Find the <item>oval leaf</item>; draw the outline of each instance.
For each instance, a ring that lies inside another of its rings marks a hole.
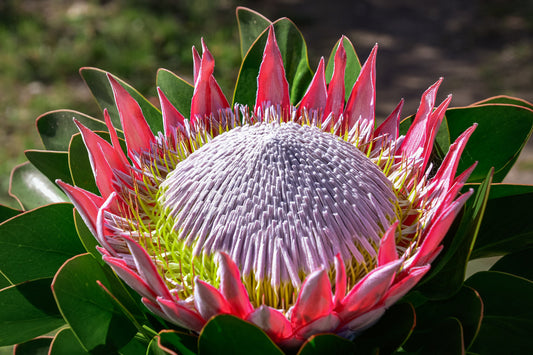
[[[500,259],[491,267],[490,271],[498,271],[503,272],[528,279],[529,281],[533,281],[533,269],[532,265],[533,257],[533,249],[531,246],[530,248],[512,253],[506,255]]]
[[[0,225],[0,271],[14,284],[25,281],[48,277],[52,277],[63,263],[74,255],[84,252],[83,247],[77,237],[76,231],[72,217],[72,204],[63,203],[45,206],[22,214],[1,224]]]
[[[244,7],[237,7],[236,13],[241,47],[241,57],[244,58],[249,49],[255,41],[261,34],[272,22],[259,13]]]
[[[44,355],[48,354],[48,353],[52,339],[51,337],[38,337],[40,338],[33,339],[29,341],[16,345],[13,352],[13,355]]]
[[[29,161],[52,182],[55,183],[56,178],[72,185],[72,180],[69,168],[68,156],[67,152],[36,150],[26,150],[25,154]]]
[[[480,295],[484,305],[484,316],[478,336],[469,350],[480,354],[528,354],[533,353],[533,313],[532,301],[533,297],[533,283],[523,278],[500,272],[492,271],[478,272],[468,279],[465,284],[475,289]]]
[[[476,258],[506,254],[510,252],[518,251],[533,245],[533,220],[531,217],[531,206],[533,206],[533,186],[521,185],[495,184],[491,188],[484,217],[480,227],[479,233],[472,254],[472,258]]]
[[[63,325],[64,321],[57,307],[50,289],[52,278],[46,278],[14,285],[0,290],[0,336],[0,346],[5,346],[27,341],[33,338],[47,333]]]
[[[479,161],[478,165],[470,177],[468,182],[481,182],[492,166],[495,168],[495,182],[501,182],[505,176],[497,173],[506,167],[509,162],[516,158],[530,137],[533,127],[533,110],[518,106],[499,104],[486,104],[488,105],[473,106],[461,108],[453,108],[445,111],[452,142],[463,132],[474,123],[478,123],[478,127],[471,136],[459,163],[458,171],[462,171],[471,166],[474,162]]]
[[[52,203],[68,202],[68,198],[62,191],[34,166],[31,163],[27,162],[17,166],[12,170],[10,180],[9,194],[16,199],[24,210],[28,210]]]
[[[123,313],[120,307],[106,293],[97,283],[98,280],[109,289],[115,290],[111,285],[118,282],[115,275],[108,270],[101,267],[90,254],[81,254],[67,261],[57,273],[52,284],[52,289],[61,313],[78,339],[88,351],[115,352],[130,341],[137,331],[134,326]]]
[[[46,113],[37,118],[36,125],[42,141],[47,150],[64,151],[68,150],[70,140],[72,136],[79,131],[73,120],[75,119],[79,121],[85,126],[92,130],[107,130],[104,122],[79,112],[71,110],[58,110]]]
[[[256,355],[264,354],[273,355],[277,354],[282,355],[283,353],[261,329],[249,323],[230,315],[218,315],[210,320],[203,328],[199,340],[199,353],[203,355],[216,354],[230,354],[235,355],[252,353]]]
[[[79,342],[70,328],[64,328],[57,333],[51,343],[49,355],[81,355],[90,354],[83,347]]]

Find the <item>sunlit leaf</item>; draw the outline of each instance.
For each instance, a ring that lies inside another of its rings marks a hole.
[[[255,41],[261,34],[272,22],[259,13],[244,7],[238,7],[236,11],[239,33],[241,49],[241,57],[244,58],[249,49]]]
[[[10,182],[9,194],[15,198],[24,210],[28,210],[52,203],[67,202],[68,198],[62,191],[34,166],[31,163],[27,162],[16,167],[12,170]]]
[[[345,100],[348,100],[351,93],[353,87],[359,75],[361,69],[361,65],[359,59],[355,50],[351,42],[347,38],[343,38],[343,45],[346,52],[345,84]],[[325,73],[327,84],[331,81],[333,75],[334,63],[334,56],[340,42],[340,38],[334,46],[330,54],[326,67]]]
[[[49,355],[81,355],[90,354],[83,347],[78,340],[70,328],[64,328],[57,333],[54,338],[51,345]]]
[[[50,151],[40,150],[27,150],[25,154],[29,161],[53,183],[56,179],[60,179],[64,182],[72,184],[72,180],[70,172],[67,152]]]
[[[102,121],[79,112],[71,110],[59,110],[46,113],[42,115],[37,119],[36,123],[39,134],[44,145],[47,150],[62,151],[67,151],[71,137],[79,131],[73,120],[76,119],[85,126],[92,130],[107,130],[104,122]]]

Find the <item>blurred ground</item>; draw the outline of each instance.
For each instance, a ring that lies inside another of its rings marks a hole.
[[[374,43],[379,43],[377,66],[377,117],[385,118],[402,97],[407,101],[404,110],[406,116],[415,112],[422,92],[441,76],[445,78],[437,100],[443,100],[449,93],[453,93],[452,106],[464,106],[491,96],[505,94],[533,101],[533,2],[526,0],[487,0],[431,2],[420,0],[393,1],[381,0],[274,0],[266,1],[244,0],[187,0],[181,1],[165,0],[105,1],[29,0],[22,2],[3,0],[0,4],[0,134],[0,191],[6,191],[8,172],[15,163],[24,161],[22,150],[41,146],[33,122],[40,113],[61,108],[71,108],[101,116],[77,72],[77,68],[83,66],[97,66],[122,76],[147,96],[154,95],[155,72],[158,67],[164,67],[189,78],[191,73],[190,46],[198,45],[200,36],[204,36],[217,61],[216,76],[226,93],[230,95],[239,60],[238,38],[234,10],[237,5],[244,5],[259,11],[272,20],[287,15],[301,29],[308,44],[311,66],[315,68],[321,55],[327,56],[336,40],[344,33],[351,39],[361,59],[365,59]],[[533,147],[530,142],[506,181],[517,183],[533,183]]]

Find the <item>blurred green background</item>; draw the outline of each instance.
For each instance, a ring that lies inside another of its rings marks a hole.
[[[287,16],[293,20],[302,31],[309,45],[310,63],[315,68],[320,55],[327,56],[336,40],[343,34],[349,35],[361,58],[365,59],[374,43],[379,42],[377,116],[383,119],[403,96],[406,100],[405,115],[414,114],[421,93],[440,76],[446,77],[439,96],[441,100],[451,91],[454,95],[452,106],[465,105],[492,95],[503,94],[515,95],[530,101],[533,97],[533,2],[525,0],[494,0],[430,2],[419,0],[402,1],[302,0],[241,1],[233,0],[132,0],[83,1],[65,0],[0,0],[0,203],[14,205],[7,195],[9,172],[15,164],[23,162],[25,149],[42,147],[33,123],[40,114],[57,109],[70,108],[101,118],[101,113],[78,74],[78,69],[83,66],[98,67],[111,72],[126,80],[147,97],[155,97],[155,75],[158,68],[166,68],[190,80],[192,73],[191,46],[200,44],[200,36],[204,37],[216,60],[215,74],[225,93],[230,98],[240,62],[240,52],[234,7],[242,5],[258,10],[271,19]],[[522,170],[513,181],[533,183],[533,159],[525,157],[517,163]]]

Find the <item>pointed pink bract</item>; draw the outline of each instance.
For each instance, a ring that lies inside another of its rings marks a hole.
[[[257,92],[255,106],[255,112],[257,113],[266,108],[267,105],[280,106],[282,112],[288,112],[290,104],[289,93],[289,88],[285,73],[282,57],[274,34],[274,32],[272,24],[269,28],[268,36],[257,80]]]

